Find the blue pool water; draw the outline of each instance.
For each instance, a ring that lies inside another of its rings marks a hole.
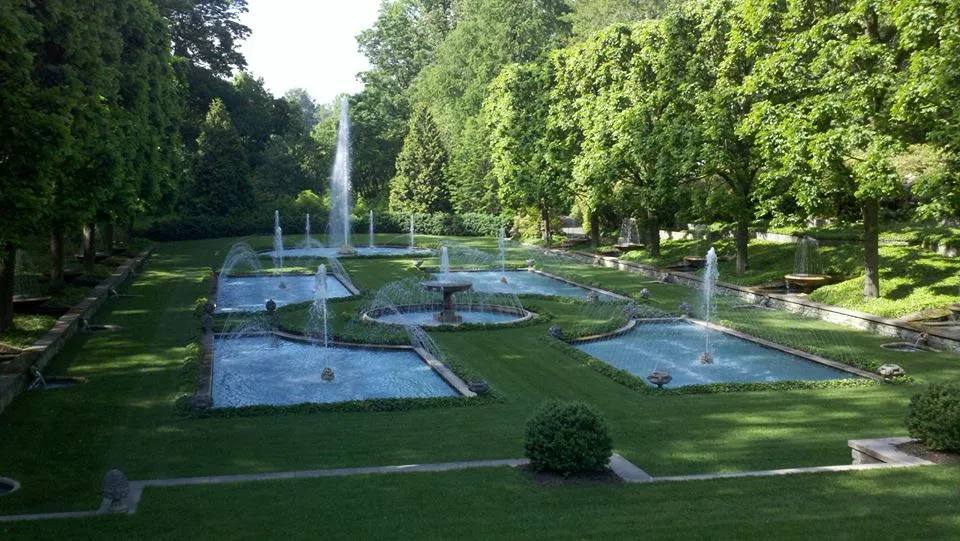
[[[449,280],[454,281],[465,281],[473,283],[473,290],[482,293],[513,294],[536,294],[550,296],[559,296],[586,299],[591,290],[531,271],[478,271],[476,272],[448,272]],[[616,300],[616,297],[600,294],[598,298],[602,300]],[[501,282],[501,277],[506,277],[507,283]],[[439,279],[439,274],[433,276]]]
[[[287,275],[282,277],[282,281],[287,288],[279,288],[280,278],[273,276],[222,277],[219,283],[216,302],[218,312],[260,311],[265,309],[265,304],[268,299],[272,299],[280,306],[313,300],[315,279],[314,275]],[[327,275],[327,286],[328,298],[338,298],[352,295],[341,282],[331,275]]]
[[[394,324],[415,326],[433,326],[442,325],[434,317],[439,308],[435,311],[416,311],[399,313],[393,312],[385,314],[376,318],[377,321]],[[513,314],[489,311],[477,311],[457,310],[457,314],[462,317],[462,323],[508,323],[522,318],[523,316]]]
[[[404,255],[413,256],[428,256],[433,254],[433,250],[417,248],[411,250],[409,247],[398,247],[385,246],[381,247],[354,247],[357,251],[356,256],[362,257],[369,256],[400,256]],[[316,257],[320,258],[339,257],[354,257],[352,256],[343,256],[337,252],[337,247],[324,247],[320,248],[285,248],[283,252],[284,257],[298,258],[305,257]],[[263,254],[272,257],[276,253],[272,250]]]
[[[317,346],[270,337],[245,337],[241,338],[218,338],[215,342],[212,387],[214,407],[232,407],[261,404],[288,405],[310,402],[321,403],[378,398],[395,398],[457,396],[456,392],[415,353],[409,349],[396,351],[331,347],[326,349]],[[332,381],[322,381],[321,376],[322,368],[330,366],[337,377]]]
[[[598,359],[644,379],[653,370],[662,370],[671,374],[674,380],[666,387],[726,382],[744,383],[801,380],[853,379],[853,374],[839,370],[723,333],[707,329],[692,323],[678,321],[674,322],[638,324],[632,331],[618,337],[574,345],[579,349]],[[712,365],[699,364],[698,358],[704,350],[707,332],[710,339],[710,349],[715,359]]]

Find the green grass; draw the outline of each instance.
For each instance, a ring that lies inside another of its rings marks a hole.
[[[960,527],[960,499],[957,490],[960,467],[927,468],[667,484],[558,487],[541,487],[520,472],[504,468],[428,474],[388,475],[156,489],[148,489],[136,515],[0,525],[3,539],[96,539],[109,540],[144,539],[164,540],[179,539],[231,540],[250,539],[328,540],[393,539],[444,540],[454,539],[555,540],[603,539],[608,540],[754,540],[955,539]]]
[[[159,245],[143,275],[125,289],[136,296],[110,299],[94,322],[121,324],[120,332],[77,336],[55,360],[48,373],[89,376],[90,382],[71,389],[23,394],[3,415],[0,472],[23,483],[23,489],[0,498],[0,514],[88,509],[98,505],[100,479],[109,468],[120,468],[134,479],[521,457],[523,427],[531,411],[549,397],[580,399],[598,406],[610,424],[616,451],[657,476],[849,463],[848,439],[902,435],[905,407],[916,385],[680,396],[648,396],[625,387],[543,342],[550,323],[572,326],[593,314],[591,305],[535,299],[528,302],[554,319],[523,328],[431,333],[448,360],[489,381],[503,399],[487,406],[384,412],[331,412],[227,418],[185,418],[175,408],[187,346],[200,336],[193,302],[209,291],[209,266],[219,264],[232,241],[224,239]],[[957,468],[646,486],[543,488],[509,470],[495,470],[148,490],[136,516],[0,525],[0,538],[148,538],[152,539],[305,537],[342,538],[634,538],[641,533],[673,538],[801,538],[812,530],[829,539],[858,539],[923,530],[926,538],[960,536],[956,504]],[[778,312],[722,310],[721,315],[740,327],[782,339],[822,343],[835,354],[896,361],[924,382],[960,377],[955,354],[900,355],[878,348],[881,338]],[[651,305],[669,311],[695,294],[678,286],[646,283],[640,276],[603,268],[559,263],[549,270],[634,295],[646,287],[652,291]],[[401,260],[343,260],[363,289],[414,272]],[[474,245],[492,247],[496,240],[475,238]],[[338,301],[337,310],[348,312],[351,301]]]

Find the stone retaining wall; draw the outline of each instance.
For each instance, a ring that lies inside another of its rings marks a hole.
[[[116,268],[112,275],[94,287],[87,298],[71,308],[57,320],[53,327],[5,368],[5,373],[0,375],[0,414],[11,403],[16,396],[26,388],[30,380],[29,369],[34,366],[42,371],[67,342],[79,329],[81,318],[90,320],[114,290],[118,288],[134,273],[139,269],[152,253],[152,247],[146,249]]]

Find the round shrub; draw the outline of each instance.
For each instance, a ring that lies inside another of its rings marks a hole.
[[[960,383],[936,383],[912,398],[909,407],[906,420],[906,427],[911,436],[919,440],[931,450],[960,452]]]
[[[576,472],[601,470],[605,468],[612,451],[612,442],[607,424],[598,410],[593,406],[580,402],[567,402],[552,400],[543,405],[537,413],[527,422],[525,438],[525,453],[536,471],[555,471],[565,475]]]

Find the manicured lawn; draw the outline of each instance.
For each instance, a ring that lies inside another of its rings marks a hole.
[[[123,325],[119,332],[79,336],[60,354],[48,372],[90,376],[90,382],[71,389],[23,394],[1,417],[0,475],[19,479],[24,488],[0,499],[0,514],[88,509],[98,505],[100,479],[109,468],[120,468],[134,479],[521,457],[523,426],[533,408],[549,397],[577,398],[595,404],[610,421],[616,451],[656,476],[850,463],[847,439],[902,435],[906,404],[918,386],[892,385],[799,391],[649,396],[630,390],[549,345],[548,325],[575,326],[590,306],[536,299],[526,301],[554,319],[523,328],[432,333],[447,359],[488,380],[504,399],[496,404],[405,411],[266,415],[254,417],[187,418],[174,407],[188,345],[199,337],[199,323],[193,313],[195,299],[209,292],[209,266],[220,264],[232,241],[222,239],[159,245],[144,274],[124,291],[136,295],[109,300],[96,322]],[[635,538],[646,533],[663,538],[803,538],[810,531],[830,539],[857,539],[901,531],[900,539],[922,526],[937,539],[960,535],[956,504],[958,468],[930,468],[922,470],[660,485],[544,488],[507,469],[174,489],[149,489],[136,516],[0,526],[0,537],[7,538],[290,538]],[[762,335],[819,343],[833,355],[896,361],[924,382],[960,376],[955,354],[900,355],[879,348],[882,338],[774,311],[723,309],[720,318]],[[546,269],[634,295],[645,287],[653,292],[651,304],[668,312],[695,294],[678,286],[648,283],[639,276],[602,268],[555,262]],[[408,260],[343,260],[355,283],[366,291],[396,277],[417,276]],[[361,301],[336,303],[342,321]],[[495,239],[471,240],[472,244],[494,248]]]

